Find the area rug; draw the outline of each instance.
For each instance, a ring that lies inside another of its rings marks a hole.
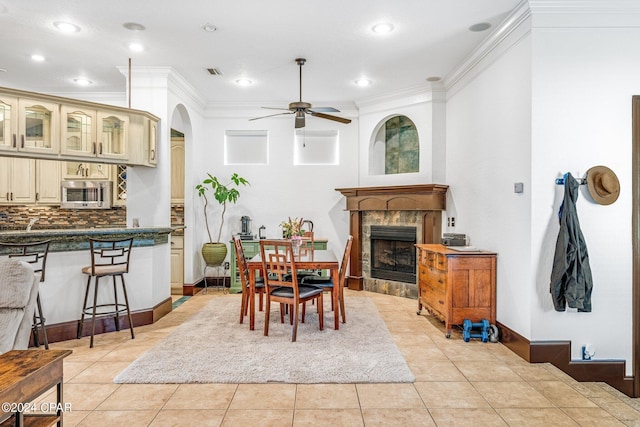
[[[247,318],[244,324],[239,324],[240,295],[228,295],[215,298],[204,308],[136,360],[114,379],[114,383],[365,383],[414,382],[414,378],[372,301],[367,296],[346,298],[347,323],[341,323],[339,331],[334,330],[330,299],[325,297],[325,328],[322,332],[318,328],[316,307],[308,304],[305,324],[299,323],[297,342],[291,342],[291,325],[287,322],[280,324],[278,304],[272,305],[269,336],[263,336],[264,312],[256,312],[256,330],[250,332]]]

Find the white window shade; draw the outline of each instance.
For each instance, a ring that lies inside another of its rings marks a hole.
[[[337,130],[306,130],[304,128],[295,130],[294,155],[294,165],[339,165],[339,135]]]
[[[225,130],[224,157],[224,161],[225,165],[251,164],[268,164],[268,131],[264,130]]]

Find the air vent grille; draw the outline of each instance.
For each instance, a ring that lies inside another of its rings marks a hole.
[[[222,75],[223,73],[219,69],[215,68],[207,68],[207,71],[212,75]]]

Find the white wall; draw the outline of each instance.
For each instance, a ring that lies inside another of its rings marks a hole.
[[[627,374],[632,374],[631,303],[632,282],[631,237],[631,96],[640,92],[640,58],[633,42],[640,37],[639,21],[629,22],[629,16],[614,16],[601,13],[539,14],[534,8],[532,17],[519,21],[519,29],[500,41],[500,46],[475,63],[471,72],[454,82],[448,89],[447,108],[447,179],[453,200],[446,213],[457,216],[457,231],[469,233],[472,244],[498,252],[498,320],[532,341],[567,340],[572,342],[572,359],[580,359],[580,346],[588,343],[596,346],[596,359],[623,359],[627,361]],[[581,227],[588,247],[594,283],[591,313],[579,313],[574,309],[555,313],[549,291],[549,283],[558,229],[557,212],[563,197],[563,187],[555,185],[554,179],[567,172],[581,178],[589,168],[604,164],[615,171],[621,183],[621,196],[612,206],[594,204],[583,186],[577,204]],[[513,194],[513,182],[524,182],[524,194]]]
[[[455,218],[456,226],[448,229],[453,232],[466,233],[472,245],[498,253],[497,270],[497,320],[526,337],[531,337],[531,322],[529,304],[533,287],[533,275],[530,257],[531,166],[530,161],[531,44],[530,37],[514,36],[508,40],[509,48],[498,58],[485,57],[482,72],[459,82],[450,92],[447,98],[446,119],[446,172],[449,189],[447,216]],[[514,182],[524,182],[524,194],[514,194]]]
[[[572,358],[580,358],[580,345],[588,343],[596,345],[596,358],[623,358],[631,362],[632,327],[632,262],[631,229],[632,195],[631,96],[640,93],[640,58],[635,40],[640,39],[640,26],[636,23],[635,28],[576,28],[576,16],[562,23],[573,28],[544,28],[544,23],[533,31],[533,140],[532,161],[535,166],[533,174],[532,235],[532,261],[536,269],[535,285],[537,297],[532,300],[532,339],[569,339],[573,341]],[[584,187],[577,202],[578,215],[589,253],[593,278],[592,313],[578,313],[574,310],[555,312],[549,298],[543,298],[547,289],[558,226],[556,215],[563,189],[552,184],[554,178],[566,172],[582,177],[591,166],[605,165],[616,173],[621,184],[621,195],[613,205],[603,206],[591,202]],[[631,374],[631,365],[627,363],[627,372]]]

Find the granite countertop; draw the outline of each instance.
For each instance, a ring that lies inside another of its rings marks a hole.
[[[11,243],[24,243],[50,240],[49,251],[58,252],[89,249],[89,238],[101,239],[134,238],[133,246],[152,246],[168,242],[168,235],[174,231],[183,230],[184,226],[135,227],[116,227],[70,228],[62,229],[54,228],[50,229],[12,230],[0,231],[0,242]]]

